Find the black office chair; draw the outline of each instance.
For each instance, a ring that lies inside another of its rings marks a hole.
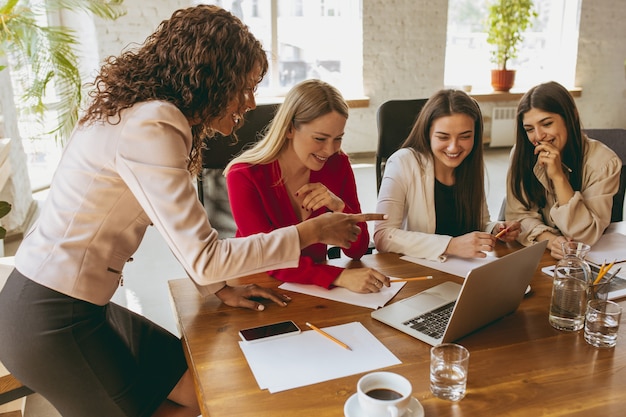
[[[583,129],[584,133],[590,138],[595,139],[605,144],[615,152],[622,161],[622,167],[621,171],[618,191],[614,196],[612,209],[611,222],[619,222],[623,220],[624,204],[626,189],[626,168],[624,165],[626,162],[626,129],[615,128],[613,129]],[[504,217],[506,202],[506,197],[502,204],[498,218],[499,221],[504,221]]]
[[[268,104],[264,105],[259,105],[253,110],[246,113],[244,123],[240,129],[236,132],[238,140],[235,140],[232,135],[226,137],[219,135],[206,141],[206,147],[202,152],[202,164],[203,170],[208,169],[223,170],[232,159],[244,150],[244,147],[250,146],[258,141],[264,130],[273,118],[278,107],[278,104]],[[198,179],[198,192],[200,200],[204,203],[203,177],[201,173]]]
[[[595,139],[605,144],[615,152],[622,161],[622,166],[618,191],[614,196],[612,211],[611,222],[618,222],[623,220],[624,204],[626,189],[626,168],[624,165],[626,162],[626,129],[616,128],[608,129],[583,129],[589,138]]]
[[[206,141],[206,148],[202,152],[202,171],[197,177],[198,197],[204,206],[212,225],[219,233],[221,237],[231,237],[235,235],[236,227],[230,207],[223,170],[232,159],[260,139],[264,130],[273,118],[278,106],[277,104],[258,105],[254,110],[245,114],[245,122],[237,132],[237,142],[232,136],[224,137],[219,135]]]
[[[408,99],[404,100],[390,100],[383,103],[378,107],[377,114],[378,141],[375,166],[377,186],[377,193],[380,188],[385,163],[388,157],[392,155],[402,144],[409,134],[421,110],[427,101],[427,99]]]

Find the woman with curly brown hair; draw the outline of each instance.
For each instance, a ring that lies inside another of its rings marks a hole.
[[[268,68],[263,47],[237,18],[219,7],[202,5],[176,11],[138,48],[107,59],[95,81],[89,106],[67,144],[38,221],[24,239],[15,257],[15,268],[0,295],[0,360],[22,383],[47,398],[64,417],[105,416],[197,416],[200,412],[180,340],[149,320],[109,301],[122,281],[122,268],[138,247],[148,226],[154,225],[201,292],[216,294],[226,305],[262,310],[264,306],[257,298],[265,298],[285,307],[288,297],[258,286],[232,287],[222,281],[271,269],[297,266],[301,248],[320,242],[348,247],[360,231],[357,223],[383,216],[330,213],[290,227],[241,239],[219,239],[195,193],[194,178],[201,164],[199,149],[204,138],[218,132],[228,136],[237,127],[246,111],[255,107],[254,90]]]

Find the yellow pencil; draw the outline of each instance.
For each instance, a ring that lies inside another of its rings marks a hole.
[[[495,235],[496,240],[505,234],[509,231],[510,227],[505,227],[507,228],[503,229]]]
[[[400,278],[390,280],[391,283],[398,282],[418,281],[425,280],[433,279],[433,276],[424,276],[422,277]]]
[[[605,267],[603,266],[599,272],[597,277],[593,283],[593,285],[598,284],[605,274],[612,268],[615,263],[615,259],[614,261],[609,264],[609,265]]]
[[[317,327],[306,321],[306,325],[313,330],[322,335],[341,346],[342,347],[348,350],[352,349],[346,344],[340,341]]]

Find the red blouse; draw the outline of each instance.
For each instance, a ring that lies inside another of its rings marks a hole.
[[[232,166],[226,178],[231,210],[238,229],[236,233],[238,237],[261,233],[266,233],[278,228],[298,224],[299,220],[292,206],[286,189],[280,180],[281,173],[278,161],[263,165],[237,164]],[[317,243],[302,249],[298,267],[278,270],[268,271],[270,275],[282,281],[317,285],[329,288],[344,268],[322,264],[326,260],[327,244]],[[345,204],[344,213],[361,213],[357,195],[354,175],[347,155],[338,153],[328,159],[321,171],[310,171],[310,183],[322,183],[333,193],[343,200]],[[343,250],[346,255],[357,260],[366,253],[369,243],[369,235],[366,223],[360,223],[361,232],[357,240],[347,249]],[[311,214],[310,218],[318,216],[330,210],[323,207]]]

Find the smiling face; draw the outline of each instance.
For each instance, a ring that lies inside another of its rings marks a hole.
[[[242,104],[238,98],[230,101],[224,116],[216,120],[211,123],[211,128],[225,136],[227,136],[231,134],[236,126],[241,122],[245,113],[256,108],[255,93],[261,74],[261,68],[257,67],[255,70],[251,71],[247,78],[249,83],[244,87],[243,96],[244,99]]]
[[[526,132],[528,140],[535,146],[541,142],[549,143],[554,146],[560,151],[563,151],[568,139],[567,130],[564,120],[559,114],[547,112],[536,108],[532,108],[523,115],[523,127]]]
[[[328,158],[339,151],[341,147],[346,122],[346,118],[338,113],[333,111],[317,118],[308,123],[302,124],[297,128],[291,127],[287,133],[288,145],[287,151],[290,159],[299,161],[303,166],[310,170],[317,171],[323,167]]]
[[[474,144],[474,121],[469,115],[461,113],[451,115],[438,118],[433,121],[430,130],[430,146],[434,156],[435,172],[437,179],[442,182],[450,185],[450,180],[453,176],[454,169],[458,167],[472,151]]]

